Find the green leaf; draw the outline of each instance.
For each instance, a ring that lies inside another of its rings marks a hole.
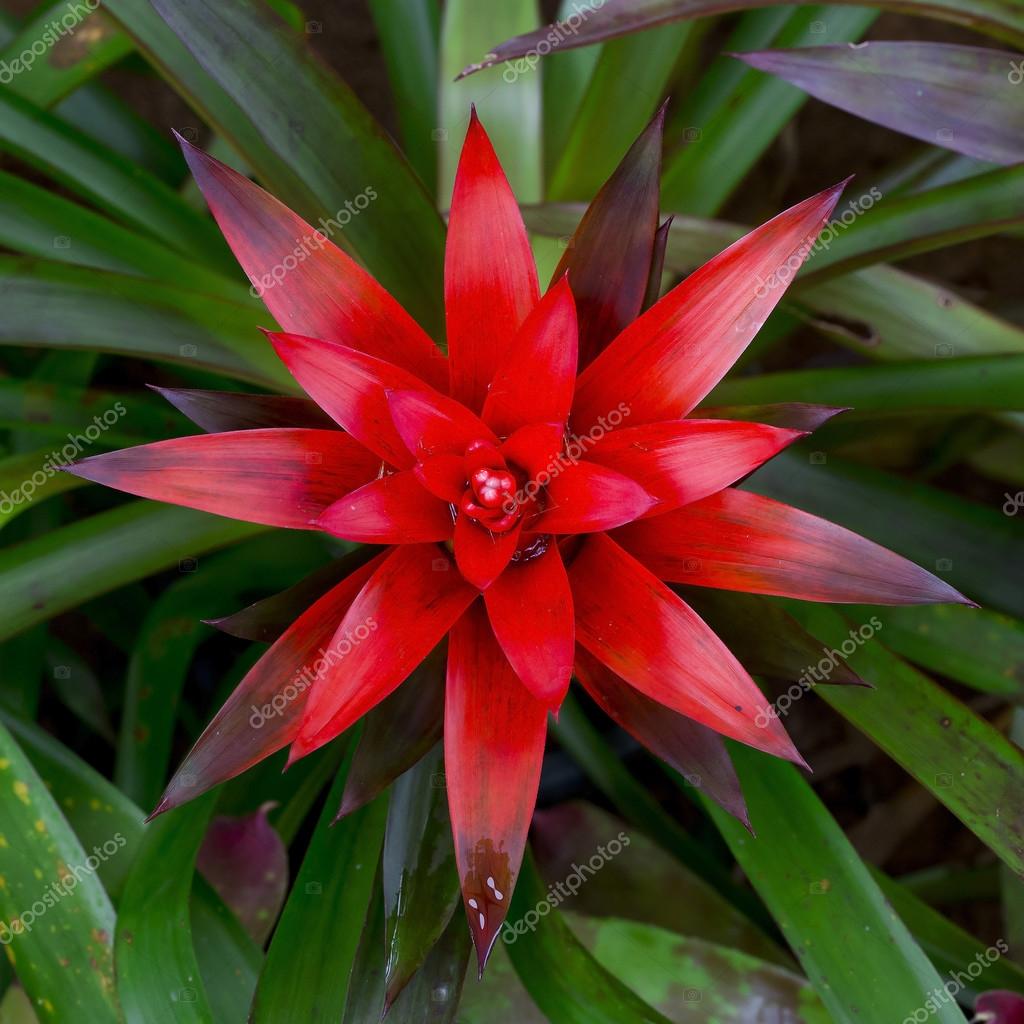
[[[0,172],[0,242],[5,248],[36,257],[164,280],[176,285],[230,298],[243,304],[248,301],[248,292],[240,284],[180,254],[151,238],[128,229],[101,215],[6,172]]]
[[[449,207],[460,153],[474,102],[516,196],[527,202],[539,201],[542,195],[541,114],[541,75],[532,67],[521,72],[496,69],[469,80],[453,81],[458,73],[495,32],[520,32],[534,27],[539,19],[537,0],[507,0],[500,4],[482,4],[475,0],[449,0],[445,5],[441,33],[440,82],[440,126],[446,134],[438,143],[440,165],[439,200],[442,207]]]
[[[462,913],[456,913],[420,968],[392,1006],[387,1017],[389,1024],[457,1024],[464,1020],[460,1003],[471,950],[471,934]]]
[[[30,509],[37,503],[77,487],[84,483],[68,474],[55,471],[51,472],[45,467],[52,464],[52,450],[46,448],[0,459],[0,529],[18,515]]]
[[[76,194],[135,229],[207,265],[214,264],[228,273],[235,272],[235,264],[213,221],[190,207],[166,184],[61,119],[8,91],[0,90],[0,147]]]
[[[860,858],[813,791],[791,765],[733,743],[732,752],[748,803],[757,839],[708,800],[707,807],[751,883],[763,897],[836,1024],[862,1024],[866,1021],[901,1021],[924,1002],[927,994],[941,986],[940,978],[899,918],[894,914]],[[938,1024],[963,1024],[963,1016],[952,1002],[936,1006],[931,1018]]]
[[[129,662],[114,778],[119,787],[143,808],[153,808],[166,784],[179,701],[197,646],[214,632],[203,622],[242,602],[252,587],[250,573],[258,565],[261,584],[281,588],[328,557],[317,536],[290,532],[279,538],[270,551],[262,538],[208,559],[190,561],[184,569],[188,574],[165,589],[152,606],[141,627]]]
[[[1024,391],[1024,355],[935,360],[928,362],[892,362],[879,366],[863,366],[790,371],[726,380],[707,399],[708,405],[739,405],[799,401],[851,407],[855,412],[905,412],[925,410],[1016,410],[1021,408]]]
[[[170,812],[147,826],[121,899],[117,924],[116,958],[118,988],[126,1024],[180,1024],[183,1020],[214,1024],[192,941],[189,906],[195,859],[216,799],[212,794]]]
[[[684,1020],[696,1010],[707,1020],[722,1024],[744,1024],[759,1020],[777,1020],[801,1024],[833,1024],[810,984],[797,974],[729,948],[633,921],[614,919],[579,919],[574,917],[570,920],[575,933],[602,965],[652,1005],[674,1020]]]
[[[332,828],[330,823],[341,796],[351,758],[350,752],[337,776],[272,939],[252,1007],[251,1024],[274,1024],[293,1019],[309,1024],[335,1024],[344,1011],[360,935],[370,907],[374,880],[382,844],[387,804],[383,797],[360,809]]]
[[[732,948],[777,965],[793,968],[795,962],[772,940],[691,871],[637,829],[626,826],[624,821],[587,802],[574,801],[536,812],[531,831],[532,849],[543,878],[552,887],[570,888],[573,895],[565,898],[565,910],[595,918],[617,917],[637,921]],[[624,847],[614,858],[606,859],[599,872],[585,876],[585,884],[578,884],[576,867],[616,837]],[[664,898],[671,891],[673,899]]]
[[[877,197],[866,194],[855,200],[832,221],[810,253],[801,287],[805,289],[856,269],[886,260],[897,260],[946,246],[987,236],[1024,222],[1024,209],[1020,197],[1024,182],[1023,165],[995,170],[943,186],[874,203]],[[856,217],[847,224],[841,217],[851,213]]]
[[[113,727],[103,688],[91,667],[75,650],[51,633],[47,640],[44,662],[49,675],[51,686],[61,701],[73,715],[100,737],[111,743],[115,742]]]
[[[849,618],[864,621],[873,613],[884,625],[883,644],[900,656],[922,667],[983,692],[995,694],[1019,701],[1024,695],[1024,624],[1017,619],[982,609],[973,609],[957,605],[933,605],[917,607],[884,608],[852,607],[846,613]]]
[[[265,527],[232,521],[191,510],[139,501],[126,504],[0,551],[0,591],[8,595],[0,635],[3,640],[97,596],[232,543],[265,531]]]
[[[924,786],[990,849],[1017,873],[1024,873],[1024,816],[1014,795],[1024,787],[1024,753],[987,722],[947,692],[885,648],[885,631],[880,619],[868,620],[872,638],[858,645],[850,636],[863,637],[864,624],[854,623],[862,631],[856,634],[836,611],[825,606],[792,603],[794,616],[824,643],[845,650],[844,644],[857,648],[848,662],[877,689],[867,690],[848,687],[818,687],[816,692]]]
[[[121,852],[102,861],[96,872],[111,898],[118,902],[144,831],[143,812],[112,784],[47,733],[30,723],[8,717],[4,718],[85,848],[100,846],[114,834],[122,834],[127,841]],[[194,877],[192,900],[192,932],[200,967],[217,1024],[243,1024],[262,956],[240,924],[202,877]]]
[[[185,164],[179,148],[172,140],[139,115],[118,95],[95,81],[79,88],[54,107],[54,112],[65,121],[79,129],[134,165],[140,166],[168,184],[177,185],[185,174]]]
[[[685,99],[677,119],[687,130],[684,145],[667,158],[662,185],[663,208],[693,215],[714,216],[805,103],[806,94],[788,83],[755,73],[728,59],[712,66],[692,97]],[[878,16],[878,11],[830,6],[783,8],[788,17],[777,27],[778,11],[751,12],[745,15],[723,48],[730,51],[761,45],[796,47],[816,43],[859,39]]]
[[[656,111],[677,62],[694,57],[693,51],[700,35],[688,23],[629,39],[619,40],[604,46],[588,83],[549,183],[548,196],[556,200],[592,198],[615,170],[619,162]]]
[[[438,155],[433,133],[439,125],[438,104],[440,29],[440,14],[437,0],[370,0],[369,4],[380,41],[390,80],[405,154],[431,195],[437,193]]]
[[[976,986],[967,984],[961,998],[972,999],[983,990],[1002,989],[1024,992],[1024,969],[1004,955],[994,962],[986,955],[987,947],[915,896],[906,888],[877,869],[871,868],[871,873],[885,897],[938,969],[961,981],[970,980],[971,976],[966,969],[976,961],[984,963],[984,974],[979,976]],[[998,944],[995,950],[1006,953]]]
[[[5,81],[1,71],[0,80],[11,91],[42,107],[49,107],[131,52],[133,47],[130,39],[114,25],[97,4],[70,5],[64,0],[42,4],[22,26],[20,31],[0,52],[0,66],[11,76]],[[46,47],[41,54],[36,51],[41,44]]]
[[[571,693],[563,703],[557,724],[552,725],[553,734],[620,813],[677,858],[708,886],[708,893],[719,892],[723,898],[722,915],[728,915],[727,904],[732,904],[731,914],[735,915],[737,909],[754,921],[770,929],[771,923],[756,900],[732,881],[725,866],[711,853],[687,833],[662,807],[649,791],[634,778],[619,758],[610,750],[588,719]]]
[[[162,439],[170,435],[189,432],[189,424],[168,402],[149,393],[119,393],[96,390],[83,391],[82,387],[54,381],[29,378],[0,378],[0,426],[17,429],[26,436],[44,435],[52,438],[52,449],[30,452],[18,458],[31,457],[36,461],[24,463],[34,470],[50,461],[54,466],[76,457],[75,446],[90,438],[83,433],[99,419],[105,428],[94,444],[99,448],[116,448]],[[18,472],[12,459],[10,472],[12,480]],[[106,413],[118,414],[119,419],[112,423],[113,416]],[[60,355],[89,354],[79,351]],[[72,477],[64,475],[64,480],[73,481]]]
[[[584,49],[562,52],[557,49],[549,55],[542,72],[543,110],[543,149],[545,178],[549,180],[573,127],[574,119],[596,65],[603,51],[601,45]],[[573,5],[578,0],[562,0],[559,10],[559,18],[565,18],[573,13]]]
[[[118,902],[132,862],[132,854],[143,832],[143,812],[116,787],[50,734],[31,722],[5,714],[2,720],[25,753],[84,848],[101,845],[115,833],[123,835],[126,841],[123,853],[104,859],[95,872],[112,900]]]
[[[96,863],[117,855],[124,845],[124,837],[109,832],[103,841],[110,845],[86,853],[59,810],[57,804],[7,729],[0,725],[0,833],[3,849],[0,894],[0,936],[20,982],[45,1020],[86,1020],[100,1024],[118,1021],[117,1000],[114,991],[113,949],[114,911],[95,873]]]
[[[174,363],[215,372],[282,390],[295,390],[295,384],[256,327],[270,324],[269,315],[260,316],[256,307],[237,304],[164,283],[82,267],[11,256],[0,256],[0,283],[5,299],[5,315],[0,324],[0,344],[52,348],[96,350]]]
[[[428,954],[443,933],[459,902],[459,883],[445,789],[443,783],[443,747],[438,743],[433,751],[395,782],[391,795],[383,857],[383,880],[386,920],[386,1006],[391,1005],[423,964]],[[464,931],[468,932],[460,914],[456,914]]]
[[[543,882],[538,874],[531,855],[527,852],[517,883],[507,923],[501,937],[520,979],[534,1001],[548,1019],[559,1024],[669,1024],[668,1019],[642,999],[595,960],[575,937],[559,911],[553,907]]]
[[[256,0],[225,0],[214,6],[199,0],[169,3],[157,0],[154,5],[167,26],[154,25],[150,12],[139,9],[146,0],[115,0],[108,7],[153,56],[172,82],[220,134],[230,139],[268,189],[310,221],[321,217],[344,219],[344,240],[375,276],[433,335],[440,337],[443,320],[442,295],[443,224],[420,181],[349,87],[309,51],[305,42]],[[195,59],[183,60],[182,46],[166,45],[168,26]],[[357,207],[354,215],[345,202]]]

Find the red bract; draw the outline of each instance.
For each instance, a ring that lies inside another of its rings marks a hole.
[[[306,594],[317,599],[272,645],[210,725],[171,782],[158,811],[181,803],[286,746],[299,758],[336,737],[390,695],[448,637],[448,673],[444,715],[448,793],[466,909],[482,967],[506,915],[536,797],[549,711],[559,708],[574,670],[601,707],[668,761],[705,779],[707,792],[741,817],[746,811],[721,736],[803,763],[747,671],[667,581],[818,600],[894,603],[964,600],[951,587],[891,552],[826,521],[730,486],[763,463],[829,415],[811,406],[764,410],[769,423],[688,417],[752,340],[836,204],[841,185],[815,195],[744,237],[641,314],[658,268],[657,168],[661,119],[652,123],[592,206],[553,284],[543,297],[519,209],[483,128],[473,115],[454,190],[445,273],[449,354],[447,360],[411,317],[341,250],[249,181],[186,143],[186,156],[225,235],[282,329],[267,336],[304,391],[342,430],[325,428],[322,414],[300,400],[174,392],[171,399],[217,431],[84,460],[73,472],[131,493],[269,525],[322,530],[344,539],[387,546],[344,578]],[[411,732],[429,742],[440,724],[433,718]],[[579,325],[573,291],[576,280],[585,299]]]

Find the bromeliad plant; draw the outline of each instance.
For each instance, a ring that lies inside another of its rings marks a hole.
[[[774,218],[711,260],[639,316],[658,244],[656,186],[629,195],[629,172],[660,135],[661,113],[581,222],[578,256],[568,255],[543,296],[519,207],[481,123],[473,112],[456,178],[444,261],[448,358],[379,284],[322,235],[246,178],[185,142],[186,158],[231,248],[284,331],[268,333],[269,342],[306,393],[342,430],[295,425],[206,433],[87,458],[69,472],[141,496],[275,527],[321,530],[347,541],[388,546],[310,606],[255,665],[192,749],[155,812],[172,809],[288,745],[292,763],[339,736],[402,684],[447,635],[448,655],[444,703],[445,775],[461,885],[481,972],[508,912],[537,794],[549,711],[558,714],[574,671],[592,697],[628,730],[704,781],[710,795],[745,820],[742,797],[720,735],[804,765],[758,685],[670,582],[822,601],[900,604],[967,601],[949,585],[900,556],[825,520],[731,486],[807,432],[785,426],[691,415],[749,344],[785,292],[787,264],[805,256],[831,215],[844,185],[827,189]],[[596,237],[646,198],[649,209],[637,232],[641,261],[608,278],[595,273]],[[290,409],[253,395],[253,406],[287,420]],[[217,396],[178,393],[177,403],[217,403]],[[295,259],[296,239],[317,240]],[[269,724],[253,708],[279,709]],[[295,688],[317,663],[312,685]],[[583,320],[573,293],[581,280]]]
[[[300,0],[42,0],[25,20],[0,11],[0,611],[0,1021],[108,1024],[424,1024],[649,1024],[783,1020],[795,1024],[1008,1023],[1020,1009],[1024,813],[1022,565],[1024,312],[1008,284],[1024,224],[1024,7],[1004,0],[882,0],[809,6],[759,0],[531,0]],[[394,139],[343,79],[359,59],[390,81]],[[953,21],[942,43],[879,42],[896,33],[888,12]],[[374,52],[361,54],[353,21],[373,14]],[[798,202],[853,170],[857,181]]]

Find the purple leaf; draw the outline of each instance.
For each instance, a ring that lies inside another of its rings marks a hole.
[[[663,105],[590,204],[555,272],[553,283],[567,273],[577,307],[580,344],[579,370],[585,368],[623,328],[637,318],[643,306],[655,258],[658,229],[661,160],[665,109]]]
[[[696,419],[719,419],[738,420],[761,423],[776,427],[813,432],[840,413],[848,411],[848,408],[836,407],[806,403],[776,403],[778,404],[699,407],[690,416]]]
[[[1006,991],[995,991],[981,994],[976,1001],[975,1009],[976,1015],[974,1019],[978,1024],[1024,1024],[1024,996],[1014,992]]]
[[[287,590],[260,600],[230,615],[207,621],[208,624],[232,636],[257,642],[274,643],[298,617],[317,600],[379,552],[380,548],[366,546],[319,568]]]
[[[301,427],[317,429],[338,429],[337,424],[309,399],[297,397],[186,389],[151,387],[183,414],[207,432],[214,433],[246,429]]]
[[[234,913],[256,943],[262,945],[270,933],[282,906],[288,889],[288,860],[286,847],[278,833],[270,824],[267,815],[277,804],[268,801],[252,814],[240,817],[217,816],[211,821],[197,858],[197,867],[225,903]]]
[[[742,792],[722,737],[714,731],[656,702],[631,686],[586,651],[579,647],[576,658],[576,675],[588,693],[609,717],[703,792],[749,828],[749,820]]]
[[[677,21],[701,18],[740,10],[788,6],[790,0],[590,0],[574,6],[573,14],[567,19],[509,39],[497,45],[478,62],[463,69],[460,78],[497,64],[537,53],[557,52],[595,44]],[[879,0],[873,5],[885,10],[933,17],[952,22],[1018,45],[1024,45],[1024,11],[1009,0]],[[863,6],[863,0],[839,0],[846,5]]]
[[[985,161],[1006,165],[1024,161],[1024,90],[1013,78],[1014,70],[1021,79],[1021,56],[1010,52],[956,45],[912,42],[868,42],[735,54],[737,58],[755,68],[783,79],[821,100],[857,116],[921,140]]]

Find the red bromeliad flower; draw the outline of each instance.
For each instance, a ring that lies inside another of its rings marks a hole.
[[[795,206],[732,245],[647,309],[667,231],[656,224],[660,118],[645,132],[587,213],[550,289],[543,296],[520,212],[483,127],[473,114],[451,202],[445,269],[448,357],[364,270],[294,214],[242,176],[186,144],[186,156],[222,231],[283,330],[268,339],[317,409],[299,399],[176,392],[171,399],[214,433],[159,442],[82,461],[73,472],[134,494],[272,526],[321,530],[346,540],[387,546],[322,594],[280,635],[208,727],[167,789],[157,811],[174,807],[288,745],[294,761],[338,736],[397,689],[447,636],[444,726],[447,790],[466,911],[482,966],[506,915],[537,794],[548,713],[559,709],[573,674],[605,711],[670,763],[697,771],[708,793],[743,818],[743,802],[721,735],[802,764],[802,760],[748,672],[669,582],[823,601],[894,603],[963,601],[951,587],[900,557],[831,523],[731,485],[796,440],[834,410],[782,407],[790,426],[690,415],[748,345],[780,298],[790,274],[828,220],[843,186],[831,188]],[[269,705],[275,712],[253,724],[253,709]],[[295,683],[316,662],[312,686]]]

